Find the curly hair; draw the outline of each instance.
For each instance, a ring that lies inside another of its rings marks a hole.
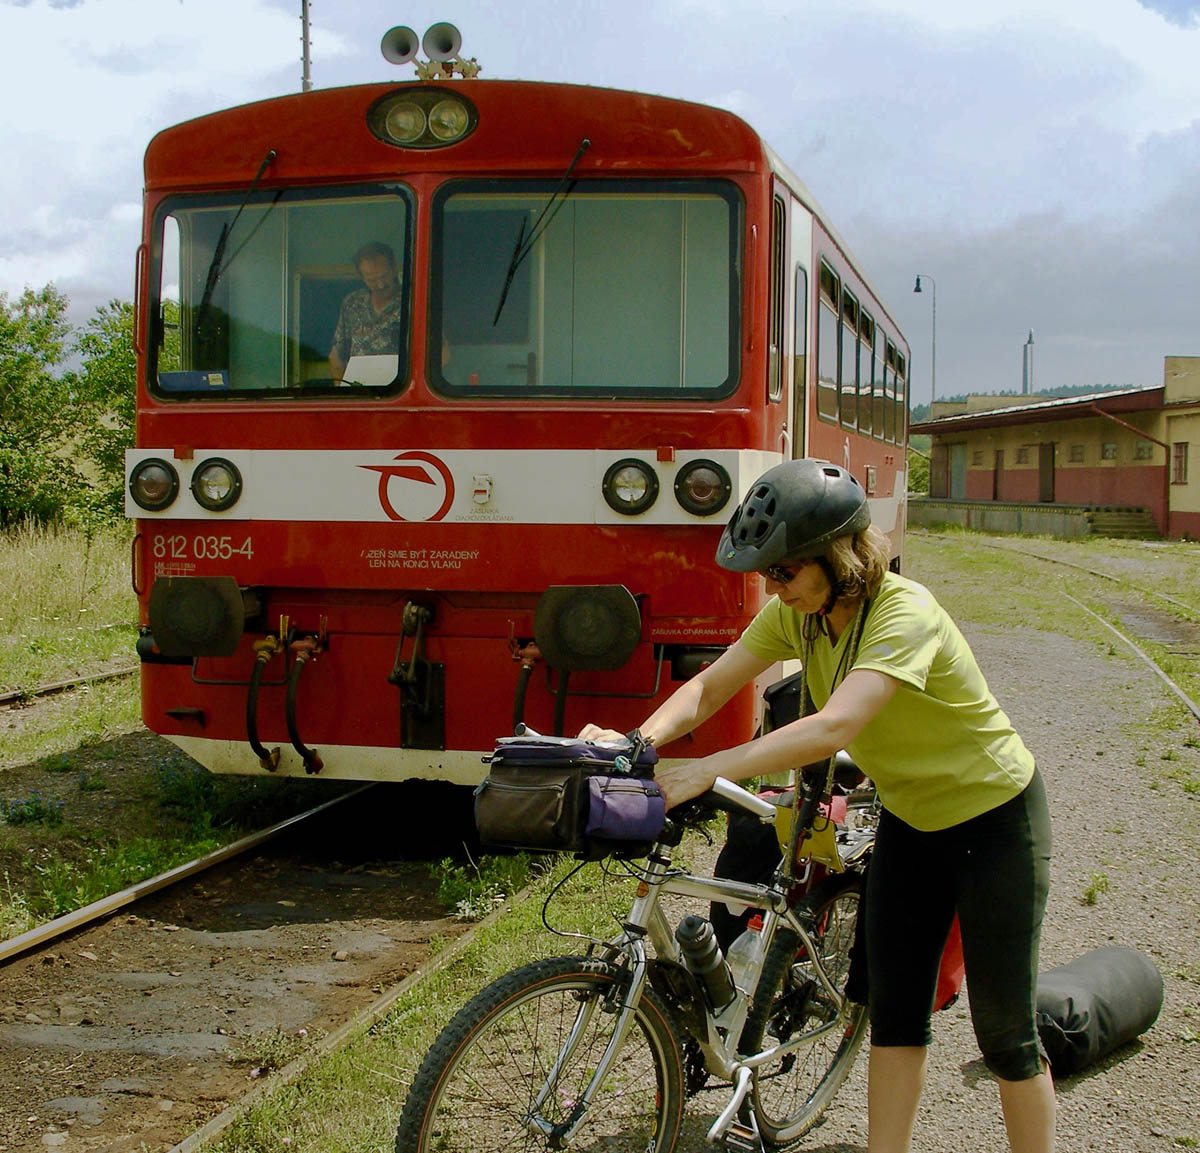
[[[887,536],[874,525],[870,525],[863,532],[839,537],[832,542],[826,554],[842,592],[838,598],[857,602],[867,597],[874,597],[890,565],[890,542]]]

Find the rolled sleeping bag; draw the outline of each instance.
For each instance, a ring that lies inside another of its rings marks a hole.
[[[1075,1073],[1092,1065],[1121,1046],[1137,1038],[1154,1024],[1163,1002],[1163,981],[1153,961],[1137,950],[1121,946],[1097,948],[1079,958],[1039,975],[1037,985],[1037,1022],[1040,1037],[1055,1076]]]

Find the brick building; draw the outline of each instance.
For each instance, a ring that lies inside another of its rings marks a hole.
[[[973,396],[965,402],[935,403],[931,420],[910,426],[913,433],[930,433],[932,440],[929,501],[1080,507],[1145,508],[1162,535],[1200,539],[1200,458],[1200,430],[1200,357],[1166,357],[1163,386],[1115,391],[1061,399]]]

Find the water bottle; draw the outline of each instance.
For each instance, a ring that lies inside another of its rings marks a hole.
[[[730,945],[727,961],[735,984],[743,993],[751,994],[757,981],[763,954],[762,915],[756,914],[749,919],[746,930]]]
[[[685,967],[699,980],[711,1008],[718,1010],[730,1003],[736,994],[729,968],[716,941],[711,924],[703,918],[695,915],[688,915],[676,928],[675,937],[680,946]]]

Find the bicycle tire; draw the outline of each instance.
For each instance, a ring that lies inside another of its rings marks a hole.
[[[793,1143],[817,1123],[852,1067],[867,1027],[867,1007],[846,1001],[840,1026],[804,1048],[756,1068],[749,1101],[765,1144],[777,1148]],[[765,959],[752,1007],[742,1034],[742,1052],[752,1053],[838,1019],[838,1010],[813,974],[797,933],[785,929],[776,936]],[[845,987],[862,883],[857,875],[847,873],[824,878],[804,899],[816,928],[812,934],[834,988]]]
[[[628,973],[607,961],[582,957],[561,957],[537,961],[504,975],[479,993],[452,1019],[429,1050],[413,1082],[396,1132],[395,1153],[499,1153],[554,1148],[551,1136],[533,1129],[528,1118],[580,1010],[591,1009],[580,1041],[537,1114],[554,1126],[565,1123],[611,1036],[617,1014],[609,1011],[611,995],[622,988]],[[623,1045],[604,1084],[599,1088],[572,1142],[573,1147],[600,1145],[607,1153],[672,1153],[679,1137],[684,1099],[681,1042],[668,1012],[650,987],[646,985]]]

